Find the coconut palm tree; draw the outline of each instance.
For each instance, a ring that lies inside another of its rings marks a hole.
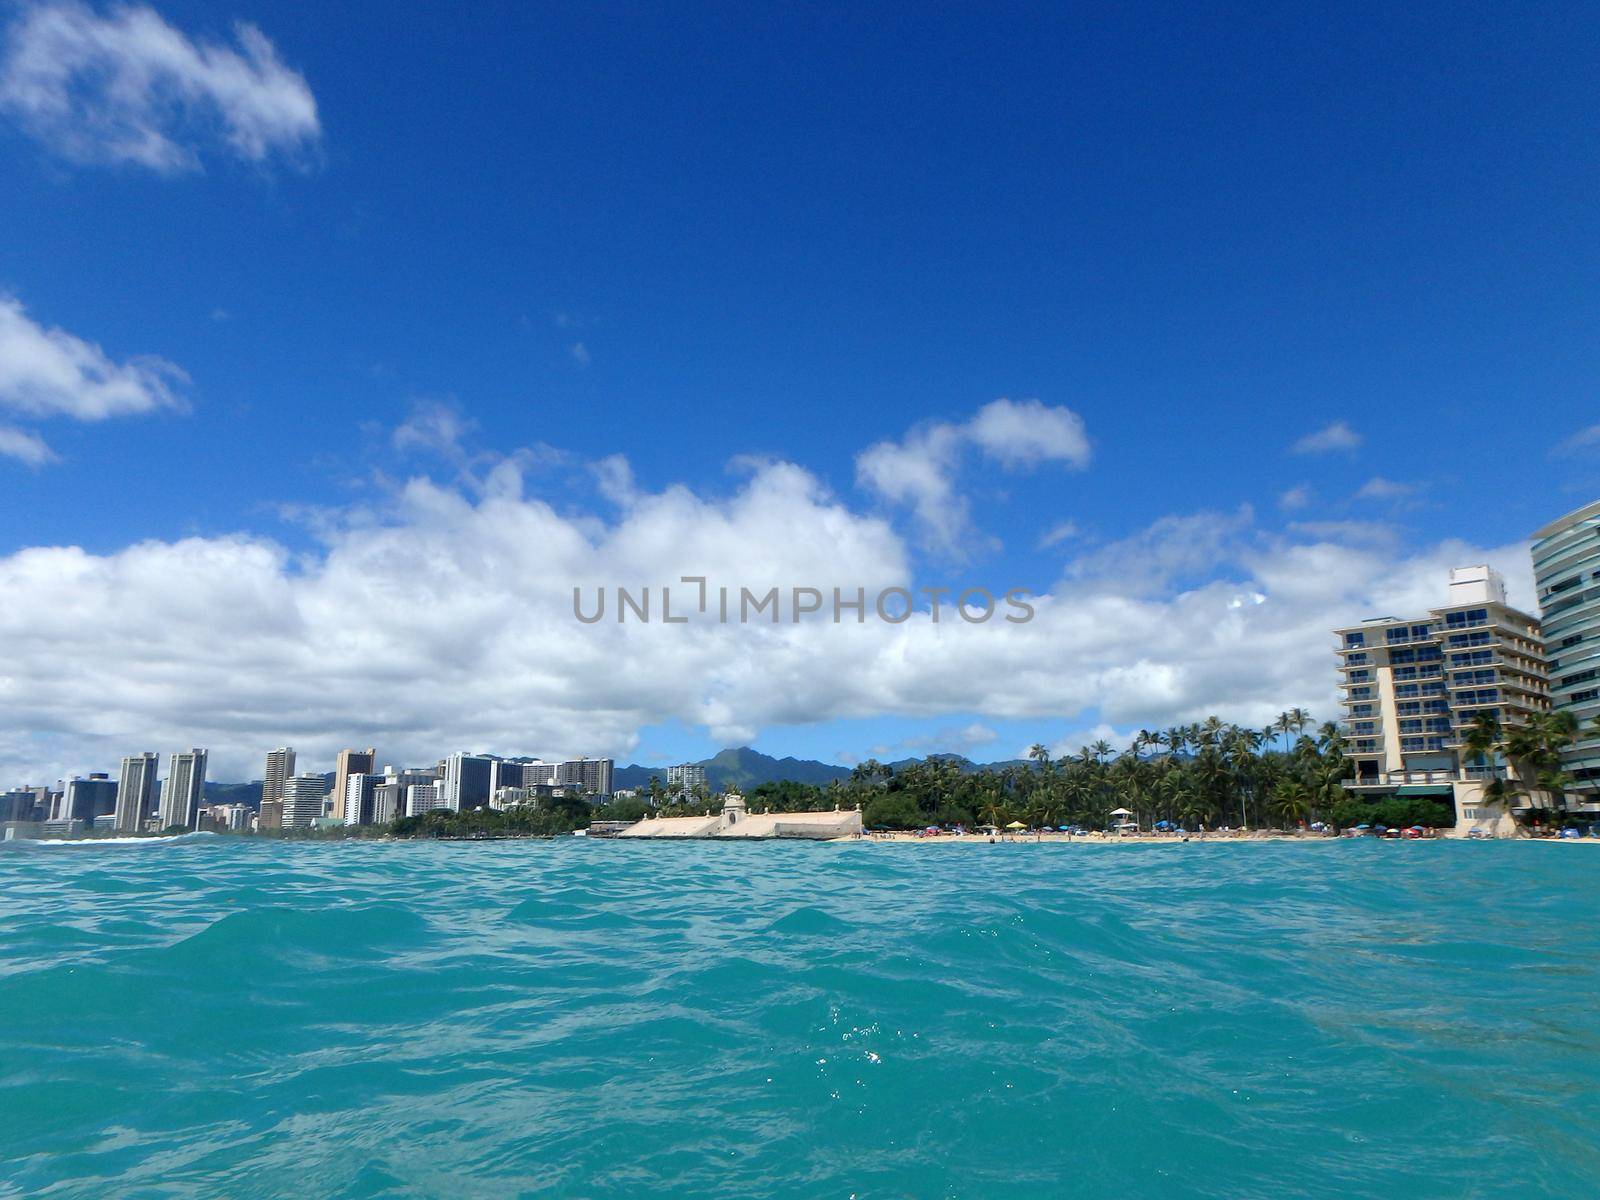
[[[1300,734],[1307,728],[1314,724],[1313,717],[1305,710],[1297,706],[1291,709],[1287,715],[1292,729],[1296,734]]]
[[[1514,820],[1513,813],[1515,800],[1527,794],[1514,777],[1497,777],[1488,782],[1483,791],[1483,800],[1488,803],[1502,805],[1506,816]]]
[[[1273,808],[1276,814],[1287,823],[1298,823],[1306,819],[1311,813],[1312,796],[1305,783],[1297,778],[1289,777],[1279,782],[1274,791]]]
[[[1468,755],[1476,759],[1480,766],[1491,766],[1490,756],[1499,750],[1503,734],[1503,730],[1498,718],[1491,713],[1479,711],[1467,726],[1462,741],[1463,749]]]
[[[1274,734],[1283,734],[1285,754],[1287,752],[1289,743],[1288,736],[1293,727],[1293,722],[1289,711],[1280,712],[1278,717],[1269,727]]]

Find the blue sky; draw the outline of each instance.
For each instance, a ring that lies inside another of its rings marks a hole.
[[[26,403],[0,360],[0,424],[50,451],[0,460],[0,555],[40,595],[68,585],[57,562],[45,587],[18,564],[28,548],[77,547],[107,565],[136,543],[255,539],[281,550],[284,580],[325,572],[332,538],[362,524],[410,528],[396,492],[418,478],[478,505],[500,456],[519,462],[525,500],[544,503],[600,546],[629,516],[593,465],[624,455],[638,496],[683,485],[714,510],[753,486],[742,456],[795,463],[855,521],[887,524],[912,576],[1034,588],[1111,587],[1141,537],[1206,538],[1157,523],[1203,513],[1227,545],[1163,571],[1150,594],[1166,605],[1211,582],[1257,589],[1263,556],[1314,545],[1370,555],[1374,570],[1514,548],[1542,522],[1595,497],[1598,239],[1594,236],[1600,15],[1592,6],[1194,9],[1184,6],[1038,8],[485,6],[467,20],[443,5],[158,4],[149,17],[195,53],[193,77],[143,79],[149,108],[123,113],[93,82],[106,60],[67,61],[52,110],[23,95],[20,68],[78,52],[82,30],[115,28],[111,66],[143,63],[147,46],[108,8],[25,3],[6,8],[8,75],[0,76],[0,288],[35,330],[59,331],[122,365],[156,358],[182,371],[147,409],[88,421]],[[708,752],[740,732],[772,752],[847,757],[948,736],[996,758],[1034,741],[1176,717],[1197,697],[1110,706],[1038,695],[1018,712],[953,691],[924,707],[922,685],[818,702],[815,719],[697,720],[692,696],[594,703],[628,713],[598,739],[620,756]],[[907,503],[861,481],[859,455],[880,442],[917,449],[918,429],[955,429],[1002,396],[1075,416],[1089,453],[991,454],[969,438],[942,470],[970,514],[951,545],[929,540]],[[0,703],[24,731],[0,755],[15,771],[68,769],[73,738],[179,738],[199,700],[162,702],[147,725],[131,699],[107,730],[93,703],[38,716],[44,668]],[[246,759],[275,743],[277,694],[240,698],[210,734]],[[241,91],[215,84],[219,56],[245,52],[236,21],[265,38],[274,69]],[[468,703],[456,720],[398,719],[380,728],[409,753],[431,737],[471,737]],[[104,654],[76,634],[52,646],[22,623],[13,630],[91,677]],[[169,160],[134,159],[105,135],[131,126],[158,134]],[[1359,572],[1328,612],[1395,592]],[[1331,682],[1308,671],[1280,702],[1326,702]],[[652,692],[648,659],[619,665],[631,697]],[[353,683],[342,711],[356,727],[365,705]],[[275,669],[266,659],[236,662],[234,676]],[[730,687],[714,656],[694,669]],[[1293,448],[1332,426],[1320,452]]]

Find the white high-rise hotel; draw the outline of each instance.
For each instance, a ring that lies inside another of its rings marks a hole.
[[[1487,565],[1453,569],[1446,604],[1421,617],[1380,616],[1338,631],[1347,754],[1354,764],[1354,779],[1346,785],[1357,792],[1433,796],[1454,804],[1459,828],[1482,821],[1498,826],[1506,814],[1484,810],[1481,797],[1487,781],[1505,770],[1503,764],[1471,764],[1462,750],[1464,735],[1478,713],[1488,713],[1510,730],[1550,707],[1539,619],[1509,606],[1502,577]]]

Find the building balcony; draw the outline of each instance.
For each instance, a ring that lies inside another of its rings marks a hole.
[[[1389,790],[1400,786],[1441,785],[1503,777],[1503,769],[1483,765],[1454,769],[1406,770],[1383,772],[1376,776],[1348,778],[1341,781],[1343,788],[1353,791],[1372,791]]]

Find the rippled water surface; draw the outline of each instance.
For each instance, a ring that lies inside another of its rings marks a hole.
[[[598,842],[294,845],[193,838],[156,845],[0,847],[0,1196],[112,1197],[1220,1197],[1589,1197],[1600,1194],[1600,848],[1506,843],[1114,846],[650,845]]]

